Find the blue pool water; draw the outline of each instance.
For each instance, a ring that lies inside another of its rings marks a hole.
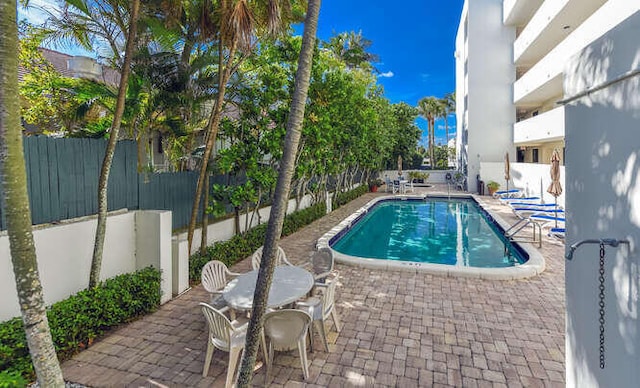
[[[489,267],[494,268],[516,266],[526,261],[522,253],[502,235],[502,233],[473,200],[463,199],[430,198],[426,200],[392,200],[379,202],[363,217],[345,233],[339,236],[331,242],[332,248],[341,253],[358,257],[476,267]]]

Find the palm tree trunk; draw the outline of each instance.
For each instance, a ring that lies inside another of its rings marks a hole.
[[[21,131],[18,83],[18,37],[16,19],[16,0],[0,0],[0,171],[2,178],[1,184],[5,199],[5,208],[11,258],[20,308],[29,350],[39,384],[44,387],[63,387],[64,383],[51,335],[45,309],[32,231],[32,225],[27,188],[27,181]]]
[[[136,37],[137,25],[139,10],[139,0],[132,0],[131,5],[131,13],[129,29],[126,45],[124,61],[122,69],[117,101],[112,125],[109,140],[103,161],[98,186],[98,216],[95,241],[90,273],[89,288],[95,287],[100,281],[101,266],[103,255],[104,243],[106,231],[107,211],[107,187],[110,170],[118,138],[118,134],[124,112],[127,84],[130,71],[131,58],[133,54]]]
[[[435,122],[433,118],[429,121],[429,128],[430,126],[429,135],[429,145],[430,159],[430,163],[433,171],[435,168],[434,145],[435,139]]]
[[[218,84],[218,95],[212,111],[206,133],[207,137],[198,180],[196,190],[194,201],[192,208],[190,221],[188,229],[188,254],[191,255],[191,248],[197,219],[197,215],[203,190],[205,176],[207,172],[208,162],[215,144],[219,127],[227,82],[231,75],[232,63],[236,50],[237,40],[234,38],[230,48],[226,65],[225,66],[223,52],[224,42],[220,42],[218,67],[219,71]]]
[[[208,214],[206,210],[209,202],[209,187],[210,175],[206,173],[205,177],[204,190],[203,196],[204,195],[203,201],[204,205],[204,209],[202,219],[201,228],[201,241],[200,252],[203,256],[206,252],[208,235],[208,225],[209,223]]]
[[[447,116],[445,113],[444,117],[445,125],[445,133],[446,141],[445,146],[449,147],[448,146],[449,141],[448,128],[448,123]],[[448,161],[448,158],[447,159]]]
[[[290,113],[287,123],[287,128],[281,167],[278,177],[275,196],[267,228],[264,246],[265,257],[260,266],[253,302],[251,318],[247,332],[245,351],[238,379],[238,387],[249,387],[252,379],[267,300],[275,265],[277,242],[281,235],[287,201],[295,165],[295,159],[301,134],[301,130],[309,85],[313,54],[315,43],[320,4],[320,0],[309,0],[304,27],[303,40],[296,77]]]

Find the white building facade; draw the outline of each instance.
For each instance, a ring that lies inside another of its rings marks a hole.
[[[476,179],[477,174],[485,183],[493,179],[504,188],[503,164],[505,153],[509,153],[513,172],[508,186],[524,188],[529,194],[542,195],[547,200],[554,200],[545,193],[550,180],[547,166],[553,151],[558,149],[564,166],[565,146],[565,108],[557,103],[564,98],[563,83],[563,70],[569,59],[630,16],[638,6],[639,0],[467,0],[464,5],[456,40],[456,72],[457,120],[459,127],[457,142],[458,167],[467,173],[469,191],[477,192]],[[558,200],[564,205],[564,194]]]
[[[542,195],[545,200],[554,200],[545,191],[549,183],[549,161],[553,151],[558,149],[562,158],[561,180],[568,199],[566,204],[567,220],[566,246],[582,241],[629,241],[615,246],[606,246],[606,256],[603,262],[604,309],[599,311],[598,244],[586,244],[577,249],[565,268],[567,321],[566,344],[566,386],[571,387],[637,387],[640,380],[640,261],[638,250],[640,237],[640,0],[466,0],[456,40],[456,76],[459,166],[472,181],[477,172],[484,181],[495,180],[504,187],[503,161],[506,151],[512,157],[510,186],[524,188],[529,194]],[[497,72],[509,73],[511,84],[504,86],[505,75]],[[476,186],[469,184],[469,191],[476,192]],[[565,205],[564,192],[558,203]],[[605,324],[600,328],[600,313]]]

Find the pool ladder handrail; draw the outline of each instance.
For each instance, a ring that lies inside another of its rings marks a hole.
[[[528,218],[522,218],[517,222],[510,227],[504,232],[504,236],[508,239],[513,242],[523,242],[538,243],[538,247],[541,248],[542,244],[542,229],[540,224]],[[514,237],[528,225],[531,225],[533,228],[533,234],[531,239],[517,239]],[[536,240],[536,235],[538,237]]]

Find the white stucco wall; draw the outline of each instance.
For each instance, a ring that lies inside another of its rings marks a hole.
[[[172,295],[172,274],[171,211],[133,211],[129,212],[125,209],[108,215],[102,266],[101,281],[121,274],[133,272],[150,265],[162,271],[161,293],[161,303],[168,301]],[[93,250],[97,217],[92,216],[64,221],[58,225],[44,225],[36,227],[33,232],[40,278],[43,286],[45,304],[49,305],[66,298],[87,287]],[[11,261],[8,237],[6,232],[1,232],[0,237],[0,305],[0,322],[20,315],[15,283]]]
[[[510,163],[510,174],[509,189],[515,188],[522,189],[527,196],[538,196],[546,203],[555,203],[555,198],[547,192],[551,182],[550,169],[550,164],[517,163]],[[482,163],[482,178],[485,184],[492,180],[500,184],[500,190],[506,189],[506,182],[504,178],[504,162],[499,163]],[[557,199],[558,206],[565,207],[565,181],[566,175],[564,166],[560,166],[560,182],[563,188],[563,192]]]
[[[164,210],[147,210],[136,212],[135,217],[136,229],[135,233],[136,243],[136,270],[151,266],[161,270],[161,303],[165,303],[172,298],[173,275],[172,236],[172,212]]]
[[[76,221],[66,222],[62,224],[36,228],[33,232],[40,276],[42,283],[45,302],[48,305],[65,298],[87,287],[95,237],[96,217],[91,217]],[[133,211],[108,216],[101,279],[106,279],[124,273],[135,271],[135,217]],[[12,318],[20,314],[7,234],[3,231],[0,235],[0,296],[0,321]]]
[[[481,162],[498,162],[504,159],[504,154],[509,151],[511,160],[515,160],[515,148],[513,144],[513,124],[515,120],[515,109],[513,103],[512,84],[515,80],[515,69],[513,63],[513,44],[515,37],[515,27],[503,25],[503,11],[502,0],[475,0],[466,2],[468,9],[468,21],[467,44],[460,38],[460,33],[465,28],[459,29],[456,50],[461,56],[457,58],[456,73],[456,91],[468,94],[467,118],[465,122],[465,112],[458,110],[458,122],[468,126],[467,147],[459,151],[466,155],[468,188],[472,193],[476,191],[476,176],[481,173]],[[468,61],[466,79],[464,75],[464,61]],[[458,103],[464,100],[464,96],[457,95]],[[459,138],[459,143],[464,148],[463,138]]]
[[[566,378],[568,387],[637,387],[640,381],[640,334],[639,303],[640,274],[638,249],[640,242],[640,74],[570,102],[566,107],[567,213],[567,244],[586,239],[614,238],[631,240],[633,249],[630,253],[625,246],[606,248],[605,273],[605,320],[605,369],[599,368],[598,283],[598,245],[585,245],[576,250],[573,260],[566,262]],[[636,13],[571,59],[565,70],[565,96],[569,97],[640,68],[640,11]]]

